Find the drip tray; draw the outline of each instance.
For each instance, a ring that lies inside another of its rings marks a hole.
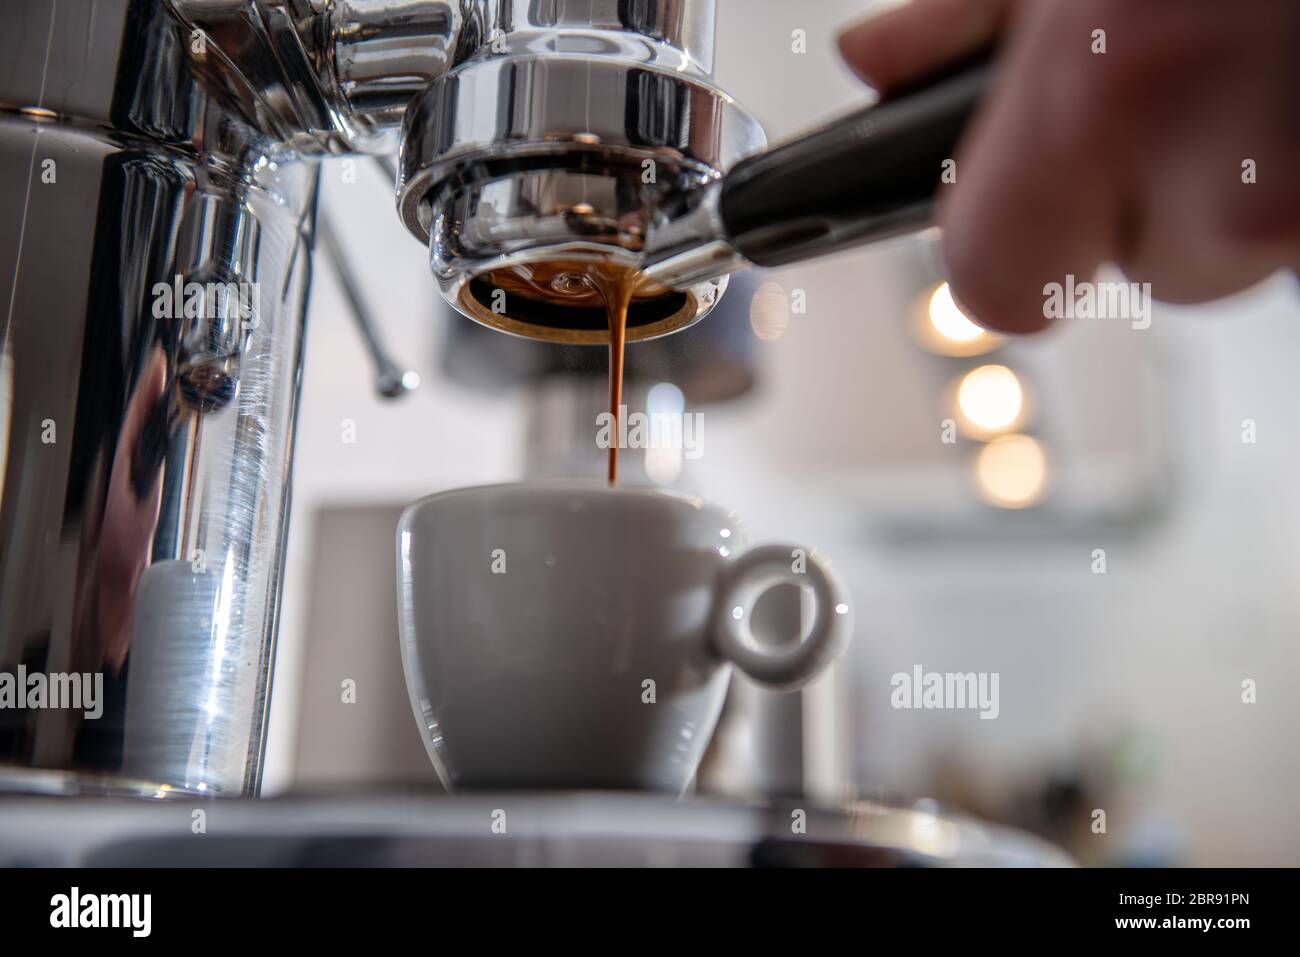
[[[858,803],[834,809],[797,802],[754,804],[641,794],[552,792],[438,796],[390,795],[289,797],[259,800],[170,798],[166,800],[78,797],[0,797],[0,866],[240,866],[244,867],[345,866],[758,866],[911,867],[922,866],[1070,866],[1070,858],[1051,845],[1027,834],[924,808]]]

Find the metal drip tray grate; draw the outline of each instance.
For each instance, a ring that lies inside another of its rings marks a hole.
[[[0,866],[623,866],[1069,866],[1069,858],[1050,844],[1019,832],[929,810],[861,803],[834,809],[796,802],[753,804],[641,794],[556,792],[480,794],[450,797],[391,795],[292,797],[262,800],[138,799],[79,797],[12,797],[0,799]],[[205,809],[203,833],[194,834],[195,810]]]

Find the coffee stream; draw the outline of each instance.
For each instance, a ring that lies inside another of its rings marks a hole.
[[[667,291],[632,268],[605,261],[557,260],[513,267],[491,273],[491,280],[497,287],[554,302],[588,308],[601,304],[605,309],[609,331],[609,403],[614,425],[613,436],[619,436],[628,309],[635,297],[658,297]],[[617,483],[619,446],[616,439],[608,451],[608,479],[610,486]]]
[[[617,484],[619,445],[617,438],[621,433],[619,417],[622,404],[622,395],[627,315],[632,296],[637,284],[638,275],[633,270],[605,268],[589,272],[588,277],[600,294],[605,304],[609,333],[609,400],[613,423],[612,440],[608,453],[608,481],[611,486]]]

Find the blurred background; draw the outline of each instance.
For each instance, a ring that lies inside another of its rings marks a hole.
[[[679,486],[736,509],[755,540],[809,541],[838,566],[854,593],[857,630],[849,653],[813,690],[779,702],[738,682],[698,790],[741,795],[800,787],[829,802],[851,794],[931,799],[1050,836],[1088,864],[1271,865],[1300,863],[1300,752],[1295,746],[1300,665],[1300,427],[1297,423],[1300,287],[1283,275],[1234,300],[1195,309],[1156,308],[1147,330],[1120,320],[1075,319],[1034,340],[1003,342],[974,330],[946,299],[933,235],[804,266],[737,277],[725,303],[699,327],[661,343],[629,346],[629,405],[703,413],[702,456],[641,461],[624,452],[631,479]],[[450,315],[430,284],[425,252],[393,218],[391,183],[368,161],[327,161],[321,198],[393,358],[420,376],[419,390],[395,402],[379,398],[335,270],[320,256],[314,281],[294,480],[294,500],[265,792],[383,783],[438,787],[409,710],[397,648],[393,533],[402,507],[439,490],[544,475],[602,476],[593,418],[604,402],[606,355],[509,340]],[[805,4],[752,0],[720,3],[715,78],[780,139],[867,99],[833,51],[836,28],[870,7],[859,0]],[[892,675],[924,671],[999,673],[1000,712],[994,721],[969,710],[893,710]],[[1092,809],[1106,810],[1106,834],[1092,833]],[[355,681],[356,704],[340,705],[340,686]],[[1257,685],[1255,703],[1242,702],[1246,680]]]

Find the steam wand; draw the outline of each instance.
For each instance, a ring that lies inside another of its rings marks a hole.
[[[343,250],[332,222],[323,210],[318,210],[317,231],[326,254],[333,265],[356,325],[361,333],[376,370],[375,387],[377,393],[387,399],[400,398],[419,386],[419,376],[415,371],[404,370],[393,361],[379,337],[377,325],[361,296],[359,283]]]

